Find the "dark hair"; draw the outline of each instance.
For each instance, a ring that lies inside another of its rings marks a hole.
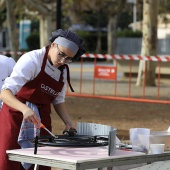
[[[73,61],[75,61],[86,52],[83,45],[84,45],[84,42],[82,38],[81,38],[75,33],[69,30],[64,31],[61,29],[57,29],[59,30],[54,31],[49,39],[49,40],[51,43],[55,41],[54,40],[58,37],[63,37],[73,42],[77,45],[78,45],[79,49],[73,58]]]

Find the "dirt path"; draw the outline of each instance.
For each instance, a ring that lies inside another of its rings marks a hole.
[[[73,118],[74,122],[86,122],[103,124],[108,125],[115,127],[118,131],[118,135],[121,140],[125,140],[129,139],[129,129],[137,127],[144,127],[149,128],[152,130],[166,130],[170,125],[170,106],[163,104],[151,104],[145,103],[131,102],[111,100],[95,99],[90,98],[86,98],[66,97],[66,105],[69,112]],[[64,128],[64,125],[58,117],[53,111],[52,116],[53,132],[56,134],[60,134]]]
[[[170,125],[170,106],[162,104],[152,104],[132,102],[118,101],[110,100],[94,99],[88,98],[84,98],[66,97],[66,105],[75,122],[85,122],[98,123],[112,126],[118,129],[118,136],[120,140],[129,140],[129,129],[137,127],[144,127],[149,128],[152,130],[166,130]],[[57,115],[53,110],[52,114],[52,118],[53,132],[56,134],[61,134],[65,126]],[[52,168],[52,170],[62,170],[57,168]]]
[[[108,125],[117,128],[117,135],[121,141],[129,139],[129,128],[142,127],[149,128],[156,131],[167,130],[170,125],[170,105],[164,104],[158,104],[144,103],[112,100],[96,99],[90,98],[70,97],[66,97],[66,105],[69,112],[73,119],[75,124],[78,122],[83,122],[96,123]],[[65,127],[64,125],[52,108],[52,118],[53,134],[61,134]],[[163,94],[161,91],[161,95],[164,99],[169,100],[170,93],[169,88],[163,88]],[[101,84],[100,88],[95,91],[102,93],[101,89],[106,89],[110,88],[110,83],[106,84]],[[155,95],[156,88],[150,88],[145,94],[151,95]],[[83,87],[86,87],[85,90],[91,90],[92,86],[87,80]],[[75,88],[79,89],[79,86],[75,80],[72,84],[75,90]],[[139,88],[134,93],[134,95],[139,95]],[[119,91],[124,94],[124,87]],[[52,170],[60,170],[57,168],[52,168]],[[169,87],[169,80],[168,83],[166,82]],[[112,85],[111,87],[112,91],[113,89]]]

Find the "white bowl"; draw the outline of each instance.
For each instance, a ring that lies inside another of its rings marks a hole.
[[[150,144],[150,148],[151,154],[159,154],[164,153],[165,144]]]
[[[165,144],[165,151],[170,151],[170,132],[162,131],[151,131],[150,138],[150,144]]]

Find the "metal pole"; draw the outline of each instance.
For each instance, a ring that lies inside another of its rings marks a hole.
[[[57,0],[56,3],[57,3],[56,6],[56,16],[57,14],[56,19],[57,17],[56,27],[57,29],[61,29],[61,19],[62,15],[61,10],[62,3],[61,0]]]

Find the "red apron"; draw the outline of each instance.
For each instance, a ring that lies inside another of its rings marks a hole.
[[[45,71],[45,67],[47,59],[48,52],[48,48],[47,46],[40,73],[38,74],[36,78],[29,82],[25,84],[17,94],[16,97],[21,101],[24,103],[27,101],[31,102],[37,105],[40,115],[42,123],[50,130],[51,130],[51,119],[50,115],[51,111],[51,107],[50,105],[55,98],[62,89],[64,84],[63,79],[63,74],[62,70],[66,66],[68,74],[68,82],[70,86],[69,75],[69,71],[67,65],[63,65],[60,69],[61,69],[61,72],[59,81],[57,81],[48,75]],[[0,137],[1,135],[0,144],[0,170],[13,170],[11,169],[19,170],[23,170],[23,168],[20,162],[9,161],[6,152],[6,150],[17,149],[21,148],[20,147],[17,142],[20,129],[23,118],[23,114],[13,109],[4,103],[2,108],[0,112]],[[40,166],[39,170],[48,170],[52,169],[50,167]],[[41,129],[41,135],[49,135],[45,130]],[[28,170],[33,170],[33,166],[30,166],[32,167]]]

